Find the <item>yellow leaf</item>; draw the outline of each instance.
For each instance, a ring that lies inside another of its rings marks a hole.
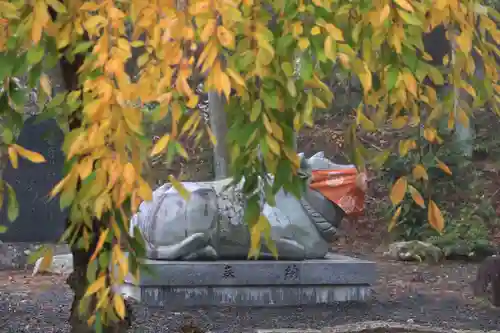
[[[200,35],[200,38],[203,43],[206,43],[214,33],[216,28],[216,25],[217,23],[215,19],[209,19],[203,28],[203,29]]]
[[[71,174],[69,174],[54,186],[50,193],[50,197],[52,198],[56,196],[64,187],[65,184],[67,183],[71,176]]]
[[[309,39],[302,37],[304,38],[300,38],[298,44],[300,49],[303,50],[307,49],[308,48],[310,44]]]
[[[341,30],[332,24],[326,24],[325,28],[326,28],[332,38],[337,41],[344,41],[344,38],[342,30]]]
[[[52,88],[51,83],[49,78],[46,74],[42,74],[40,78],[40,86],[47,96],[52,96]]]
[[[360,106],[357,111],[357,123],[361,125],[362,129],[371,132],[376,130],[375,126],[372,120],[371,120],[362,112],[362,108]]]
[[[13,168],[16,169],[18,168],[18,158],[17,151],[11,146],[9,146],[8,151],[9,158]]]
[[[139,187],[138,192],[139,196],[144,200],[148,201],[152,200],[152,191],[148,183],[142,180],[139,183]]]
[[[91,315],[87,320],[87,325],[90,327],[94,324],[96,317],[95,315]]]
[[[391,220],[388,226],[388,232],[391,232],[394,228],[396,225],[398,219],[400,215],[402,210],[402,206],[399,206],[396,211]]]
[[[187,107],[191,109],[193,109],[198,106],[199,96],[195,94],[191,96],[186,104]]]
[[[209,126],[206,126],[206,131],[213,146],[215,146],[217,142],[216,138],[211,129]]]
[[[282,129],[277,123],[273,122],[269,125],[271,125],[272,131],[272,135],[277,139],[281,141],[283,141],[283,131]]]
[[[425,208],[425,203],[423,198],[418,190],[414,187],[410,185],[409,186],[409,191],[413,199],[416,204],[423,208]]]
[[[268,220],[262,213],[256,223],[252,226],[251,231],[251,240],[250,253],[255,255],[249,255],[249,257],[257,257],[260,249],[261,240],[262,234],[269,230],[270,229],[270,225]]]
[[[437,161],[437,166],[447,174],[450,175],[452,175],[452,172],[448,166],[444,163],[438,159],[436,159]]]
[[[34,163],[42,163],[46,162],[45,158],[40,154],[39,153],[28,150],[16,144],[12,144],[14,145],[9,146],[16,150],[16,152],[24,158],[29,160]]]
[[[190,192],[186,190],[186,188],[171,175],[170,174],[168,178],[172,185],[178,192],[185,201],[189,200],[190,196]]]
[[[86,1],[80,8],[81,11],[97,11],[100,7],[100,5],[99,5],[94,2]]]
[[[93,30],[99,26],[99,25],[103,25],[107,24],[108,20],[105,17],[97,15],[96,16],[92,16],[87,20],[84,23],[85,28],[87,31],[92,30]]]
[[[114,308],[116,312],[120,319],[124,319],[125,317],[125,304],[122,296],[116,293],[113,296],[113,302]]]
[[[234,49],[235,45],[235,38],[233,33],[222,26],[217,27],[217,36],[222,46],[229,49]]]
[[[455,37],[455,40],[458,45],[462,51],[466,54],[470,53],[472,48],[472,37],[469,33],[464,31],[459,35]]]
[[[366,63],[363,63],[363,70],[357,73],[360,80],[363,86],[365,94],[366,93],[368,93],[372,88],[372,74],[368,67]]]
[[[110,292],[110,288],[108,287],[106,288],[105,288],[103,292],[100,293],[96,307],[96,309],[102,309],[106,306],[108,305],[109,299],[108,297]]]
[[[198,111],[197,111],[193,113],[183,125],[183,126],[180,133],[181,136],[183,134],[194,126],[197,126],[197,121],[199,118],[200,117]]]
[[[47,2],[56,12],[61,13],[66,13],[67,11],[66,7],[59,1],[57,0],[47,0]]]
[[[408,116],[398,116],[400,117],[396,117],[393,121],[392,119],[392,127],[395,129],[401,129],[407,125],[408,121]]]
[[[279,144],[275,139],[268,135],[266,135],[266,141],[269,146],[269,147],[274,154],[278,156],[280,156],[281,149]]]
[[[400,203],[402,201],[407,190],[407,180],[405,176],[401,177],[396,181],[392,187],[390,195],[390,198],[393,204],[396,205]]]
[[[324,49],[325,55],[328,59],[333,60],[335,60],[336,56],[336,50],[334,45],[334,41],[332,37],[331,36],[327,36],[325,39],[324,44]]]
[[[167,134],[165,135],[157,141],[153,148],[150,156],[154,156],[159,154],[165,150],[168,144],[170,139],[170,136],[171,135]]]
[[[124,169],[123,174],[124,179],[127,184],[133,184],[135,180],[136,176],[136,172],[134,166],[129,162],[125,165]]]
[[[107,237],[109,232],[109,227],[102,232],[101,233],[99,237],[98,242],[94,251],[94,252],[89,260],[89,262],[93,261],[97,256],[101,250]]]
[[[104,275],[100,277],[91,284],[86,291],[84,297],[87,297],[92,295],[99,291],[101,289],[105,287],[106,281],[106,275],[105,277]]]
[[[123,277],[124,279],[129,272],[128,261],[124,254],[121,250],[119,245],[117,243],[113,248],[113,254],[115,257],[119,265],[120,271],[122,275],[122,279]]]
[[[417,82],[413,75],[408,71],[406,69],[403,73],[403,79],[406,87],[411,94],[416,97],[417,95]]]
[[[47,247],[46,253],[45,253],[39,268],[39,271],[42,272],[47,271],[47,270],[50,266],[53,260],[54,252],[53,248],[49,247],[48,249]]]
[[[242,76],[231,68],[226,68],[226,72],[233,81],[237,84],[243,87],[245,87],[245,82]]]
[[[442,232],[444,228],[444,219],[440,210],[433,200],[429,200],[428,215],[428,220],[430,225],[436,230],[441,233],[443,233]]]
[[[435,142],[437,135],[436,130],[433,128],[425,128],[424,131],[424,138],[428,141],[432,143]]]
[[[413,12],[414,10],[411,4],[406,0],[394,0],[400,7],[410,12]]]
[[[387,3],[383,8],[380,13],[379,20],[379,24],[381,24],[386,21],[390,14],[390,7]]]
[[[465,127],[468,128],[470,124],[468,115],[465,112],[462,108],[458,108],[457,113],[457,119],[460,124]]]
[[[303,32],[303,28],[302,23],[298,21],[292,24],[292,33],[293,37],[295,37],[300,36]]]
[[[428,175],[425,168],[422,164],[419,164],[415,166],[412,172],[414,178],[417,180],[421,179],[428,180]]]
[[[320,27],[316,26],[314,26],[311,30],[311,35],[317,35],[321,33],[321,31]]]

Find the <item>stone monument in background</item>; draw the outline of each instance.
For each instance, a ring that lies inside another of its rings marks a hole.
[[[35,151],[43,155],[47,162],[38,164],[22,159],[19,160],[19,166],[14,170],[10,164],[3,172],[3,177],[15,190],[19,206],[19,216],[13,223],[9,222],[7,216],[6,201],[0,211],[0,224],[8,226],[6,233],[0,234],[0,241],[5,242],[56,243],[64,231],[66,222],[67,212],[61,211],[58,198],[50,200],[48,195],[53,187],[62,179],[62,173],[64,162],[64,156],[61,150],[63,135],[55,120],[47,120],[39,123],[35,122],[35,116],[26,120],[17,142],[20,145],[30,150]]]

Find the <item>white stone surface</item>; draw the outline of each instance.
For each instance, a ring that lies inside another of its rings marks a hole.
[[[68,275],[72,273],[73,269],[73,262],[72,253],[67,254],[55,255],[50,266],[44,270],[41,269],[41,265],[43,258],[39,258],[36,262],[33,271],[32,275],[34,276],[40,273],[46,273],[62,275]]]

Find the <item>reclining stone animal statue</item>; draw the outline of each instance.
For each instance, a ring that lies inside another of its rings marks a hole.
[[[141,231],[147,246],[147,258],[157,260],[242,260],[247,259],[250,246],[250,235],[248,227],[243,220],[245,201],[239,185],[227,186],[232,182],[231,178],[216,181],[200,182],[183,182],[184,187],[191,192],[190,199],[185,201],[169,182],[155,190],[151,201],[143,202],[131,221],[131,234],[136,227]],[[345,214],[336,204],[327,199],[321,193],[308,188],[301,200],[281,190],[276,194],[276,206],[272,207],[266,204],[263,208],[263,213],[269,220],[271,227],[271,238],[275,243],[278,253],[278,260],[291,260],[320,259],[325,257],[336,234],[336,229]],[[310,181],[312,170],[323,169],[334,169],[353,166],[336,165],[324,157],[321,152],[308,159],[299,154],[301,162],[300,175]],[[258,259],[275,259],[270,251],[263,245]]]

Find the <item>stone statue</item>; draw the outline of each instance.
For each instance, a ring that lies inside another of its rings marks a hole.
[[[141,204],[137,213],[132,217],[130,233],[137,227],[141,232],[147,245],[147,258],[157,260],[192,260],[247,259],[250,243],[250,234],[247,226],[243,220],[245,201],[238,185],[228,187],[232,179],[206,182],[183,182],[184,187],[192,193],[188,201],[184,200],[171,184],[165,184],[154,191],[152,200]],[[336,229],[345,214],[338,206],[326,198],[321,193],[309,188],[300,200],[282,190],[276,196],[276,206],[272,207],[266,204],[263,208],[263,212],[271,224],[271,236],[277,248],[279,260],[323,259],[329,250],[330,242],[335,239]],[[300,155],[301,163],[300,175],[308,180],[311,178],[311,170],[353,167],[337,165],[326,159],[321,152],[307,159]],[[261,241],[260,259],[275,259],[270,252]]]

